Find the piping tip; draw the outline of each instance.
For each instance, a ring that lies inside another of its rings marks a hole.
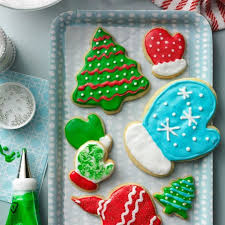
[[[32,178],[32,177],[29,166],[27,156],[27,151],[24,147],[24,149],[22,149],[22,153],[20,163],[18,172],[17,177],[19,179]]]

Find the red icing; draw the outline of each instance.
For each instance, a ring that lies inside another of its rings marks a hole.
[[[106,58],[110,58],[111,54],[112,55],[124,54],[124,52],[120,50],[120,51],[114,53],[110,52],[109,55],[107,55],[104,53],[100,56],[99,57],[96,55],[95,55],[92,57],[88,57],[88,59],[87,59],[89,62],[95,60],[93,59],[101,60],[104,56]]]
[[[98,38],[94,38],[93,41],[97,42],[98,41],[102,41],[106,39],[110,39],[112,37],[108,35],[104,35],[104,36]]]
[[[97,72],[98,74],[102,74],[104,72],[115,72],[117,70],[122,71],[120,70],[127,69],[127,70],[133,67],[137,67],[136,66],[135,64],[128,65],[124,64],[124,65],[120,67],[118,66],[114,67],[113,69],[105,68],[102,70],[100,70],[97,68],[92,71],[90,71],[86,70],[81,73],[83,75],[86,73],[90,74],[88,75],[93,75]]]
[[[120,85],[119,86],[125,83],[129,84],[132,83],[133,80],[138,80],[142,78],[143,76],[136,77],[134,76],[130,78],[130,80],[125,79],[125,78],[119,81],[116,80],[111,82],[109,81],[104,82],[99,84],[95,84],[97,85],[91,83],[87,83],[84,85],[78,87],[79,92],[80,91],[82,91],[88,86],[92,88],[90,89],[97,89],[99,87],[103,87],[108,86],[112,87],[116,85]]]
[[[161,28],[155,28],[151,30],[150,30],[145,37],[145,48],[147,53],[151,59],[153,63],[153,64],[157,65],[159,63],[174,61],[177,59],[181,59],[184,53],[185,47],[185,42],[184,38],[182,34],[178,33],[173,36],[170,35],[165,29]]]
[[[108,44],[110,45],[106,45],[96,46],[91,49],[95,50],[98,49],[99,50],[103,48],[108,49],[112,46],[116,46],[112,43]]]
[[[142,89],[143,90],[147,87],[141,87],[135,91],[133,91],[129,90],[122,94],[117,93],[113,95],[113,96],[109,98],[105,96],[102,96],[98,99],[97,99],[93,97],[89,97],[89,98],[85,100],[78,98],[77,101],[85,103],[92,99],[93,100],[97,102],[99,102],[103,99],[107,101],[109,101],[113,99],[114,97],[119,96],[123,96],[129,93],[135,94],[136,93],[140,90]]]
[[[90,213],[98,214],[101,217],[103,225],[113,225],[120,224],[127,225],[128,223],[131,225],[150,225],[150,221],[152,220],[152,225],[161,225],[161,220],[157,217],[155,209],[150,196],[141,186],[135,185],[126,185],[120,187],[113,192],[109,197],[109,198],[105,200],[100,202],[102,200],[95,196],[80,198],[72,197],[72,200],[80,206],[84,210]],[[125,204],[129,201],[128,196],[130,194],[132,202],[127,205],[128,210],[126,214],[124,212],[126,211]],[[138,206],[138,210],[135,210],[137,204]],[[123,217],[124,223],[121,223]]]
[[[72,171],[69,176],[70,176],[71,181],[75,183],[76,185],[85,190],[92,191],[96,190],[97,188],[97,184],[94,183],[79,175],[77,172],[73,171]]]

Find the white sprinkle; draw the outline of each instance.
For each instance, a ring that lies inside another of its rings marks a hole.
[[[91,65],[93,64],[89,64],[89,67],[93,66]]]
[[[159,41],[155,42],[158,44],[156,45],[160,45],[160,42]]]
[[[182,49],[182,46],[179,46],[179,49]]]
[[[98,43],[100,42],[96,42],[96,45],[100,44]]]
[[[191,150],[190,147],[186,147],[186,151],[190,152],[189,151]]]
[[[93,92],[90,92],[90,95],[93,95]]]
[[[107,41],[105,39],[103,43],[106,43]]]
[[[107,75],[107,79],[111,78],[110,77],[110,75]]]
[[[198,110],[199,108],[199,111],[201,111],[203,110],[203,107],[199,106]]]
[[[100,33],[101,31],[99,28],[98,32]]]
[[[123,62],[125,60],[121,59],[120,62]]]
[[[168,197],[165,197],[166,200],[168,200]]]
[[[102,94],[102,91],[97,92],[100,94]]]
[[[100,80],[100,77],[97,77],[97,80]]]
[[[106,89],[106,93],[109,93],[111,91],[107,90]]]
[[[157,49],[158,53],[160,50],[158,47]]]
[[[174,52],[176,50],[172,49],[171,48],[171,52]]]
[[[105,50],[105,53],[107,53],[107,50]]]
[[[182,133],[183,138],[185,135],[186,137],[186,133]]]
[[[153,114],[153,118],[156,118],[157,116],[157,114]]]
[[[82,98],[84,95],[84,93],[81,93]]]
[[[171,57],[171,54],[168,54],[168,57]]]
[[[196,126],[191,127],[193,128],[194,131],[196,128]]]
[[[168,105],[168,102],[166,102],[162,103],[166,106]]]
[[[123,73],[124,76],[126,76],[126,73]]]
[[[181,41],[180,37],[178,40]]]
[[[209,141],[209,137],[206,137],[205,140],[208,141]]]
[[[114,64],[116,64],[116,61],[113,61]]]
[[[175,117],[176,115],[175,111],[174,113],[173,111],[172,116]]]
[[[124,88],[127,89],[127,85],[125,85]]]
[[[120,76],[118,74],[114,77],[118,78]]]
[[[154,37],[151,37],[151,40],[154,40]]]
[[[158,56],[154,55],[152,56],[155,58]]]
[[[160,36],[160,40],[163,40],[165,38],[161,37]]]
[[[100,51],[97,51],[97,54],[100,54]]]
[[[159,33],[160,37],[162,34],[163,33]]]
[[[116,51],[116,48],[113,48],[114,51]]]
[[[137,82],[134,82],[135,87],[137,84]]]
[[[170,42],[166,41],[165,40],[165,44],[168,44]]]
[[[173,203],[176,203],[176,200],[173,200]]]
[[[118,91],[118,88],[115,88],[116,91]]]
[[[191,105],[191,102],[187,102],[186,105],[189,106]]]
[[[85,80],[88,80],[88,77],[85,77]]]
[[[191,139],[195,142],[197,139],[198,138],[194,137]]]
[[[174,44],[175,46],[175,42],[171,42]]]
[[[152,48],[152,45],[150,43],[149,47]]]
[[[164,58],[164,55],[161,56]]]
[[[141,83],[144,83],[144,80],[142,80]]]
[[[102,64],[98,63],[97,66],[100,66]]]
[[[201,98],[204,96],[201,92],[199,95],[200,99]]]
[[[105,64],[108,66],[111,64],[109,63]]]
[[[179,144],[175,143],[173,145],[174,147],[178,147],[176,146]]]
[[[165,50],[166,49],[169,47],[165,46]]]
[[[134,71],[131,71],[131,74],[134,74]]]

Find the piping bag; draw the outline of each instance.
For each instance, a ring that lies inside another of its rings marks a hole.
[[[37,184],[36,179],[32,178],[29,167],[27,158],[26,149],[23,149],[19,168],[17,177],[13,182],[13,193],[12,202],[7,220],[6,225],[41,225],[40,220],[37,196],[36,192],[35,192]]]

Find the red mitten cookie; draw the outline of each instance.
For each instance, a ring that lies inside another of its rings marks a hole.
[[[147,57],[153,64],[152,69],[152,73],[156,76],[160,78],[164,78],[165,79],[174,77],[179,75],[185,70],[186,66],[186,61],[182,58],[184,53],[185,47],[185,41],[183,35],[179,33],[177,33],[173,36],[170,35],[168,31],[162,28],[154,28],[148,32],[145,36],[144,42],[144,46]]]
[[[161,221],[156,212],[155,207],[149,194],[144,188],[138,185],[134,184],[128,184],[119,187],[113,191],[110,195],[108,199],[104,199],[98,196],[89,196],[78,198],[73,196],[72,200],[77,204],[84,210],[92,214],[100,215],[103,225],[160,225]]]

